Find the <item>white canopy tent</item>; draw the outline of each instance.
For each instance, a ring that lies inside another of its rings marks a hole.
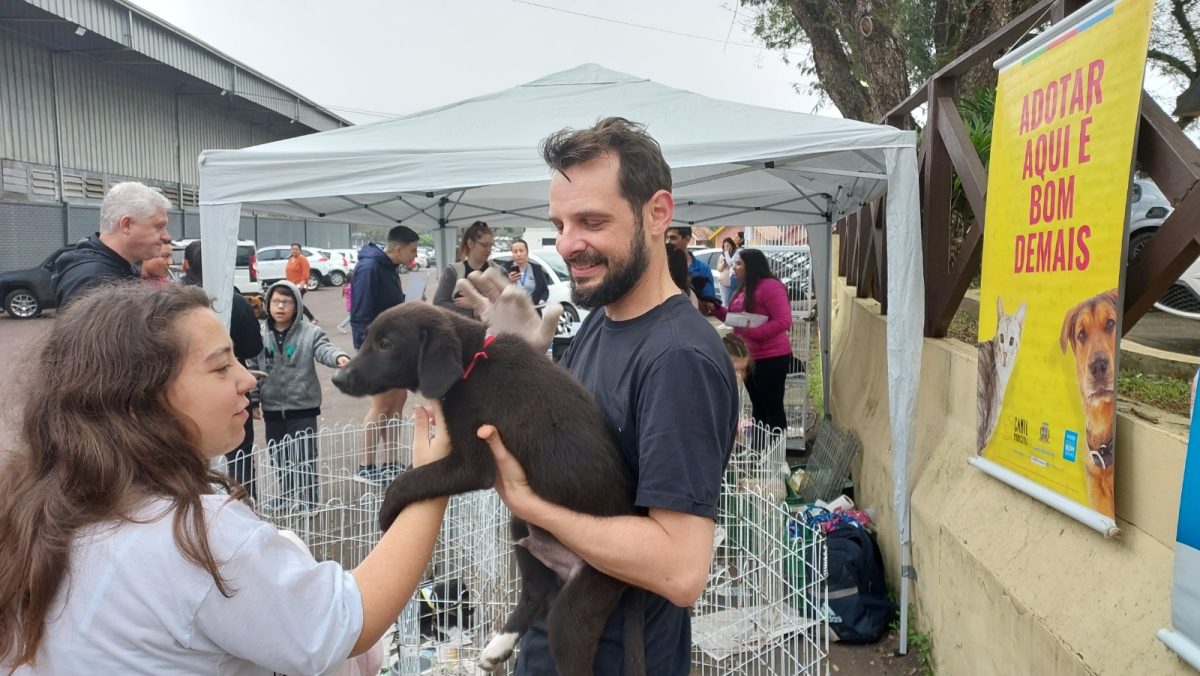
[[[829,225],[887,192],[888,328],[889,399],[894,457],[894,496],[902,550],[901,614],[905,625],[909,574],[907,458],[912,443],[924,317],[915,133],[877,125],[752,106],[709,98],[588,63],[517,87],[387,121],[338,129],[239,150],[207,150],[199,156],[202,237],[205,242],[204,278],[221,314],[227,315],[242,204],[261,211],[366,224],[396,225],[435,231],[440,262],[454,249],[456,230],[480,219],[501,227],[546,220],[549,172],[538,152],[539,141],[556,129],[589,127],[603,116],[618,115],[642,124],[660,144],[673,173],[676,222],[682,225],[808,225],[814,246],[814,277],[820,302],[823,372],[828,373],[830,287]]]

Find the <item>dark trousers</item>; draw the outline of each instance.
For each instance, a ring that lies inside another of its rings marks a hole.
[[[307,319],[311,321],[316,321],[314,316],[309,309],[306,304],[303,309],[303,314]],[[302,298],[307,294],[307,288],[301,288],[300,291]]]
[[[225,454],[227,461],[229,475],[244,487],[245,487],[251,499],[257,500],[256,489],[254,481],[255,476],[252,458],[252,451],[254,439],[253,418],[248,416],[244,428],[245,432],[243,441],[236,449]]]
[[[753,418],[765,424],[770,428],[779,428],[786,431],[788,425],[784,406],[785,380],[791,360],[791,355],[784,355],[755,360],[753,368],[744,381],[751,400]]]
[[[278,469],[280,478],[280,495],[286,499],[300,501],[315,505],[317,501],[316,465],[318,454],[317,443],[315,437],[316,417],[306,417],[280,420],[265,419],[267,447],[273,466]]]

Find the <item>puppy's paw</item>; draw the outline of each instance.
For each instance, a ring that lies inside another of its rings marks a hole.
[[[502,632],[495,635],[480,654],[477,664],[483,671],[493,672],[498,666],[511,657],[519,637],[518,633],[506,633]]]

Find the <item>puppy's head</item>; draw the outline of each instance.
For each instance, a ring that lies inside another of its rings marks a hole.
[[[361,350],[347,365],[335,374],[333,382],[341,391],[352,396],[370,395],[397,388],[418,391],[427,398],[440,399],[463,374],[462,343],[445,311],[420,303],[399,305],[382,313],[370,324]]]
[[[1086,406],[1112,400],[1114,391],[1117,315],[1117,293],[1114,289],[1083,301],[1065,314],[1059,345],[1065,354],[1069,346],[1075,356],[1077,377],[1081,395]]]

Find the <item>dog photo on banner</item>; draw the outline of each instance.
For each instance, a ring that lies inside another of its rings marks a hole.
[[[1116,383],[1121,325],[1120,295],[1130,177],[1153,1],[1147,0],[1093,3],[996,63],[999,73],[989,171],[981,281],[978,355],[977,456],[970,461],[985,472],[1109,536],[1116,535],[1115,474]]]

